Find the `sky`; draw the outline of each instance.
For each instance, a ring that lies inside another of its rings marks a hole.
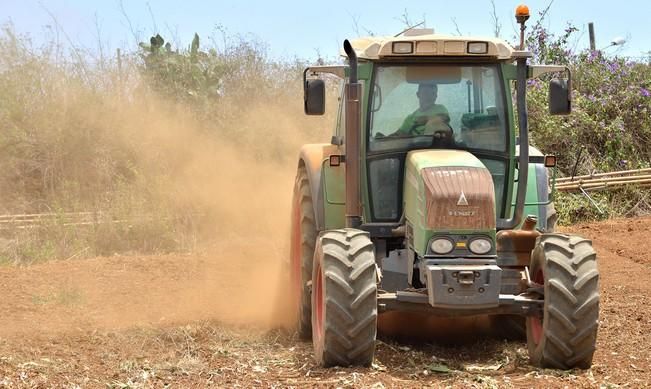
[[[106,50],[120,48],[135,48],[137,41],[147,41],[152,34],[159,33],[175,45],[189,46],[195,32],[209,45],[223,47],[224,36],[240,36],[260,42],[271,58],[284,59],[296,58],[309,60],[321,57],[328,59],[336,58],[343,39],[364,35],[395,35],[405,28],[405,16],[412,24],[423,21],[437,33],[493,36],[495,24],[490,0],[411,0],[407,1],[363,0],[296,1],[154,0],[0,0],[0,24],[11,23],[18,32],[28,34],[36,44],[51,38],[54,30],[58,30],[60,39],[91,49],[101,46]],[[580,30],[569,43],[577,50],[589,47],[587,22],[594,22],[597,49],[605,48],[607,53],[640,58],[651,49],[651,33],[646,23],[651,12],[651,3],[643,0],[612,1],[596,0],[531,0],[526,3],[531,11],[533,21],[537,20],[538,14],[551,3],[543,25],[555,33],[562,33],[569,21]],[[517,26],[513,16],[515,7],[523,1],[494,0],[498,22],[501,26],[501,37],[510,41],[516,36]],[[619,36],[627,41],[623,46],[606,47]]]

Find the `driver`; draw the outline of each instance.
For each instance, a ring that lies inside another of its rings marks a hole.
[[[419,108],[415,111],[406,117],[399,129],[393,134],[398,135],[415,135],[432,134],[438,132],[451,132],[449,125],[450,120],[448,111],[442,104],[435,104],[438,91],[437,85],[433,83],[420,83],[416,95],[419,101]]]

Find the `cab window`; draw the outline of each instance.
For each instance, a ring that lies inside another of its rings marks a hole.
[[[380,65],[376,69],[372,91],[369,125],[368,150],[374,152],[406,150],[431,147],[442,128],[450,133],[451,141],[448,147],[482,151],[507,152],[508,128],[504,105],[504,90],[498,67],[494,65]]]

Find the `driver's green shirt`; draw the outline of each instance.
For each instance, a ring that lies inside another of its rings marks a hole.
[[[437,115],[443,114],[449,116],[448,110],[442,105],[438,104],[434,104],[433,106],[425,110],[418,109],[411,114],[407,116],[398,130],[395,134],[402,135],[420,135],[424,134],[426,125],[426,121],[421,125],[416,125],[415,122],[416,119],[422,117],[429,119]]]

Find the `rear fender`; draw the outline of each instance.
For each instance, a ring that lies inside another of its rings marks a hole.
[[[530,160],[533,158],[539,158],[541,162],[530,162],[528,165],[528,177],[526,197],[526,201],[523,216],[535,215],[538,219],[537,228],[545,231],[547,228],[547,220],[550,201],[549,178],[548,170],[541,161],[544,155],[541,151],[531,145],[529,148]],[[517,190],[517,182],[514,186],[512,199],[515,199],[515,194]],[[512,203],[512,208],[516,205]],[[525,218],[523,217],[523,223]]]
[[[324,193],[322,175],[322,169],[323,163],[330,155],[343,153],[338,146],[330,144],[307,144],[302,146],[299,156],[299,166],[304,165],[307,172],[313,203],[317,229],[319,231],[323,231],[325,228]]]

